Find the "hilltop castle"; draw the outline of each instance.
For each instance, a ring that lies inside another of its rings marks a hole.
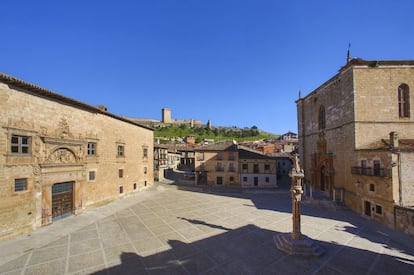
[[[202,126],[203,124],[201,120],[189,119],[173,119],[171,116],[171,109],[167,108],[162,108],[162,115],[161,120],[152,119],[132,118],[128,118],[131,120],[138,123],[146,125],[157,126],[161,126],[170,124],[179,125],[186,125],[192,128],[198,126]],[[208,120],[207,124],[205,125],[209,128],[211,128],[211,120]]]
[[[189,119],[185,120],[177,119],[172,119],[171,116],[171,109],[165,108],[163,108],[162,111],[162,123],[167,124],[181,124],[179,125],[185,124],[190,126],[191,127],[200,126],[202,125],[202,121],[200,120]],[[211,120],[208,120],[207,125],[209,127],[211,127]]]

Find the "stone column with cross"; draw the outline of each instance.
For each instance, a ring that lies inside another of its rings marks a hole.
[[[290,188],[292,199],[292,221],[293,227],[291,235],[292,239],[297,240],[301,240],[301,213],[300,209],[301,203],[301,198],[303,193],[302,186],[302,180],[304,177],[304,173],[302,169],[300,169],[298,156],[299,155],[295,154],[293,160],[294,161],[292,170],[289,172],[289,176],[291,179],[291,190]]]
[[[300,167],[298,154],[292,155],[293,167],[289,174],[291,181],[291,189],[290,187],[292,204],[292,233],[279,233],[274,236],[274,241],[278,249],[283,251],[290,255],[309,256],[320,256],[324,253],[323,249],[307,236],[301,234],[301,199],[303,191],[302,188],[302,180],[304,177],[304,171]]]

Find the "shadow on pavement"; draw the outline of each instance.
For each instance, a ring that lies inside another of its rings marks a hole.
[[[364,248],[339,245],[334,243],[318,242],[326,251],[324,255],[318,258],[295,256],[290,256],[278,250],[273,241],[273,236],[279,232],[263,229],[253,225],[247,225],[236,229],[227,231],[221,234],[190,243],[174,240],[168,240],[170,249],[147,256],[141,256],[135,253],[125,252],[120,255],[121,264],[97,272],[93,274],[413,274],[414,262],[410,257],[405,258],[387,254],[383,254],[373,251],[374,246]],[[188,222],[216,228],[218,226],[200,221],[187,220]],[[392,249],[404,249],[397,246]]]

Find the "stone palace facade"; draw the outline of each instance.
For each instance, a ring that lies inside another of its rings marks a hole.
[[[113,200],[152,185],[153,181],[153,130],[112,114],[102,108],[94,107],[7,75],[0,73],[0,221],[0,239],[10,237],[51,223],[57,219],[81,212],[88,206]]]

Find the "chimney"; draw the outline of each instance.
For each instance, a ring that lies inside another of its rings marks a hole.
[[[97,105],[96,107],[102,111],[103,111],[107,112],[108,110],[108,108],[104,105]]]
[[[391,132],[390,135],[390,143],[393,148],[397,148],[399,143],[398,137],[398,133],[396,132]]]

